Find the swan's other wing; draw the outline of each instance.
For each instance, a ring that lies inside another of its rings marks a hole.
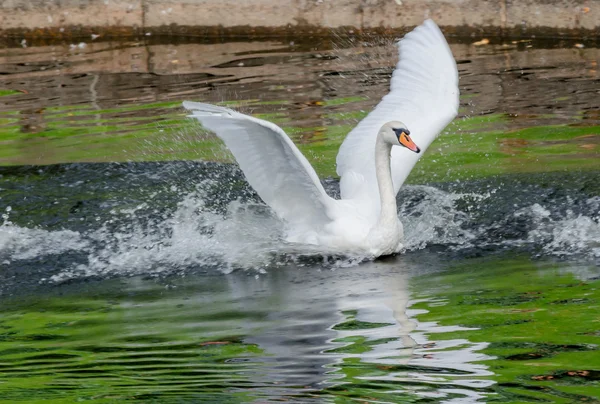
[[[237,161],[248,181],[267,205],[271,207],[280,218],[293,225],[309,228],[317,230],[329,222],[328,211],[333,201],[326,193],[314,169],[281,128],[272,123],[236,112],[230,109],[207,104],[185,101],[182,105],[191,112],[190,116],[200,121],[205,128],[215,132],[222,139]]]
[[[368,116],[363,119],[347,136],[341,147],[337,157],[337,173],[342,177],[341,188],[343,198],[364,195],[377,195],[377,186],[374,168],[374,150],[376,137],[382,125],[389,121],[395,120],[403,122],[411,132],[411,137],[421,150],[422,154],[416,154],[401,147],[392,147],[392,174],[394,187],[397,192],[419,158],[437,136],[457,115],[459,102],[458,73],[456,64],[447,42],[436,24],[431,20],[427,20],[407,35],[399,42],[399,61],[393,73],[391,81],[391,90]]]

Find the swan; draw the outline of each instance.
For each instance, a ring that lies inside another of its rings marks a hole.
[[[190,101],[183,102],[183,106],[208,130],[215,132],[233,154],[249,183],[263,200],[285,224],[286,242],[314,245],[324,253],[362,254],[373,258],[400,252],[403,247],[403,228],[397,213],[396,195],[418,159],[436,137],[457,115],[459,102],[458,73],[455,61],[443,34],[432,20],[427,20],[403,38],[398,44],[400,57],[391,79],[390,91],[380,102],[346,137],[339,150],[336,161],[340,183],[341,199],[334,199],[327,194],[314,169],[282,129],[273,123],[240,113],[228,108]]]

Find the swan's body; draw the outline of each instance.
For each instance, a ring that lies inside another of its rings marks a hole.
[[[399,43],[400,59],[392,76],[390,93],[384,97],[377,107],[350,132],[340,148],[337,158],[337,172],[340,176],[341,200],[336,200],[328,196],[313,168],[281,128],[272,123],[245,115],[229,109],[202,103],[184,102],[184,106],[208,129],[215,132],[233,153],[251,186],[285,223],[288,241],[320,246],[326,252],[366,253],[372,256],[391,254],[401,250],[403,238],[402,225],[397,216],[396,194],[420,156],[419,149],[424,151],[449,122],[456,116],[458,108],[458,74],[455,61],[442,33],[433,21],[428,20],[409,34]],[[414,136],[414,144],[408,136],[411,132]]]

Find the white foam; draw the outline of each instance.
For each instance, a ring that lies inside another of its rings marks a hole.
[[[216,213],[205,205],[208,200],[201,187],[183,197],[174,212],[147,217],[151,200],[136,207],[111,212],[114,217],[99,228],[83,232],[20,227],[10,222],[7,211],[0,229],[0,262],[30,259],[76,251],[78,261],[48,279],[57,282],[80,277],[91,277],[170,274],[205,268],[211,268],[226,273],[238,268],[263,272],[274,266],[308,256],[323,260],[331,267],[353,266],[363,261],[365,257],[348,257],[331,259],[314,247],[293,245],[283,241],[281,224],[267,207],[261,204],[235,201],[228,204],[226,214]],[[456,207],[458,200],[462,206],[471,202],[473,207],[481,210],[490,194],[463,194],[446,192],[429,186],[411,186],[404,206],[400,205],[400,217],[404,224],[407,250],[418,250],[434,244],[449,246],[456,249],[485,245],[487,229],[472,227],[470,215]],[[563,218],[553,218],[549,210],[538,204],[529,207],[516,211],[515,216],[524,216],[528,219],[530,230],[523,239],[501,241],[510,247],[533,244],[542,248],[544,254],[561,256],[581,254],[600,258],[600,216],[577,215],[569,211]],[[586,202],[592,210],[600,204],[600,198],[591,198]],[[158,194],[150,197],[162,197]]]
[[[489,197],[491,195],[452,193],[446,192],[430,186],[412,186],[411,189],[417,191],[424,196],[416,205],[410,207],[409,213],[405,206],[400,205],[400,218],[404,225],[405,237],[405,245],[408,250],[417,250],[433,244],[449,245],[465,245],[477,237],[471,230],[467,230],[462,226],[469,220],[469,216],[456,208],[456,201],[467,198],[474,201],[480,201]]]
[[[567,210],[565,215],[560,218],[552,217],[550,210],[536,203],[532,206],[516,211],[514,216],[528,216],[533,222],[533,227],[528,233],[526,242],[537,244],[542,246],[544,254],[559,256],[565,256],[582,255],[600,258],[600,213],[589,216],[576,214],[571,210]],[[600,197],[593,197],[584,202],[597,212],[600,201]]]
[[[10,263],[11,260],[25,260],[48,255],[56,255],[71,250],[80,250],[86,248],[88,244],[78,232],[68,230],[54,231],[49,231],[33,228],[34,229],[20,227],[15,225],[7,219],[0,227],[0,256],[5,264]]]
[[[86,262],[52,277],[51,281],[62,281],[73,277],[88,276],[126,275],[171,273],[184,270],[194,266],[216,267],[223,272],[229,272],[236,268],[260,268],[269,263],[272,252],[277,251],[279,236],[278,221],[267,215],[260,215],[255,212],[256,205],[232,202],[225,216],[217,214],[205,208],[204,201],[200,193],[195,192],[186,196],[179,204],[173,215],[167,218],[147,219],[140,220],[136,215],[136,209],[130,210],[126,219],[115,231],[112,223],[108,223],[87,235],[98,247],[90,249]]]

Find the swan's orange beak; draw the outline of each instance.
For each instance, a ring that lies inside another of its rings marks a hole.
[[[402,145],[408,149],[416,153],[420,153],[420,149],[405,132],[402,132],[398,139],[401,145]]]

